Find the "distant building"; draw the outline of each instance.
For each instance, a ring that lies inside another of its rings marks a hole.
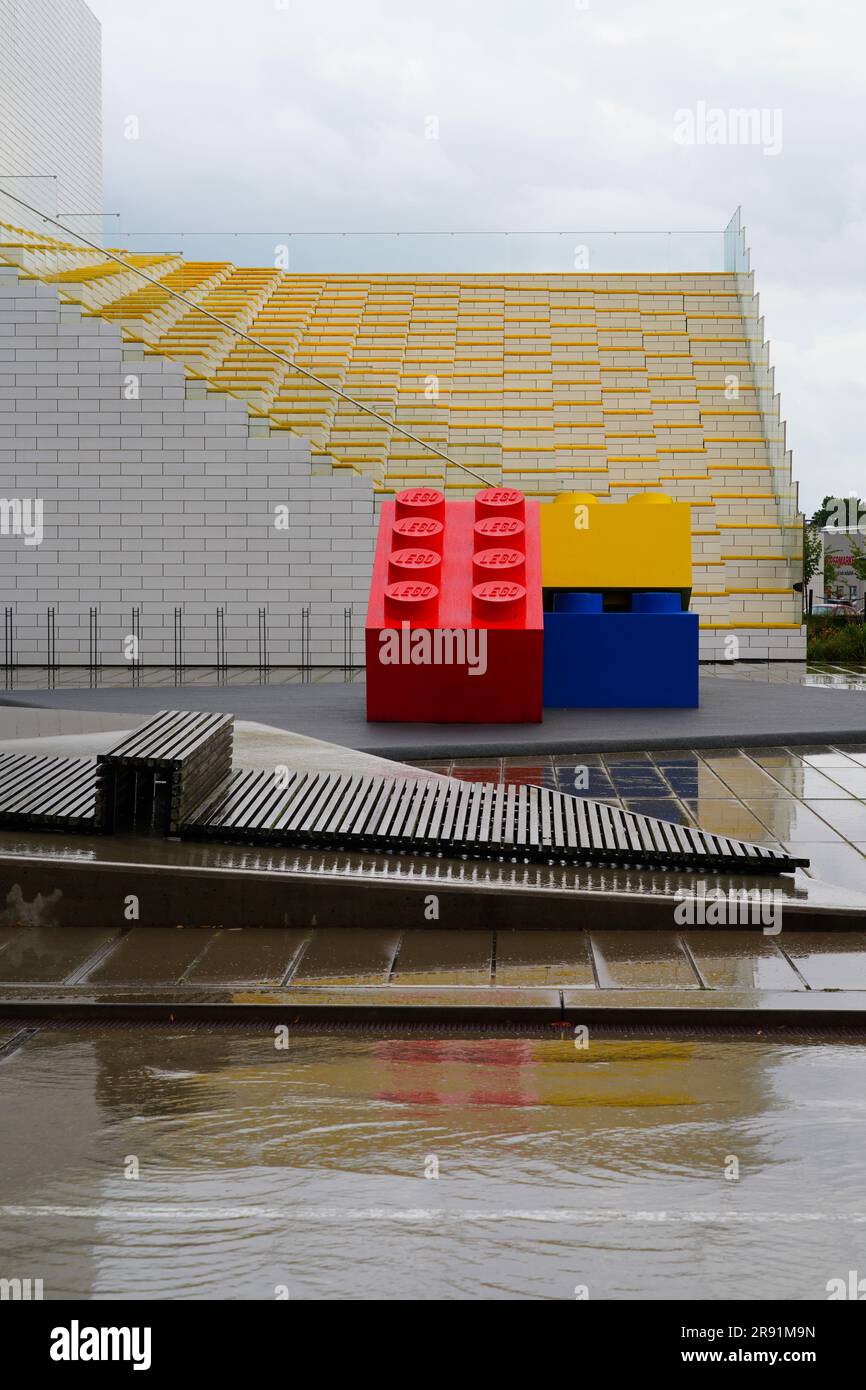
[[[866,583],[858,577],[853,565],[853,559],[858,550],[866,550],[866,534],[862,528],[857,526],[842,527],[828,526],[820,530],[823,560],[808,586],[808,591],[812,598],[812,603],[819,603],[826,599],[844,599],[862,606],[866,592]]]
[[[0,0],[0,218],[17,226],[29,226],[23,209],[2,194],[10,192],[48,215],[69,218],[69,226],[88,235],[99,228],[103,194],[101,48],[101,25],[84,0]]]

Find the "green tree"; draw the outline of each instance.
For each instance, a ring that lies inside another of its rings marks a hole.
[[[866,582],[866,551],[853,540],[851,545],[852,555],[852,566],[858,578],[862,582]]]
[[[821,505],[816,510],[811,521],[811,526],[819,530],[825,526],[830,515],[835,508],[836,499],[828,495],[823,498]]]
[[[817,574],[821,564],[822,554],[822,542],[819,530],[815,527],[804,523],[803,548],[803,582],[805,590],[813,577]]]

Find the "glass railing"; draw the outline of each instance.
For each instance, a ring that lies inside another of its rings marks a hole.
[[[731,222],[726,230],[621,230],[537,232],[440,232],[224,231],[141,230],[131,226],[117,213],[73,212],[57,208],[57,183],[52,177],[12,178],[0,176],[0,220],[61,240],[66,231],[71,242],[81,238],[97,245],[153,255],[176,254],[189,261],[226,261],[240,267],[274,268],[297,274],[489,274],[662,273],[708,273],[743,267],[733,263],[733,246],[744,241]]]
[[[105,246],[119,247],[123,245],[119,214],[107,213],[69,213],[61,212],[57,220],[68,230],[70,242],[81,238]],[[56,235],[62,236],[61,231],[56,231]]]
[[[419,233],[270,231],[266,232],[211,232],[145,231],[121,225],[118,232],[123,246],[133,251],[149,253],[173,251],[192,261],[226,260],[243,267],[271,267],[297,274],[554,274],[571,275],[582,272],[710,272],[724,269],[724,232],[639,231],[476,233]]]
[[[23,176],[0,175],[0,221],[8,225],[37,232],[42,230],[49,235],[49,223],[41,221],[40,213],[49,218],[57,218],[57,179],[52,176]],[[52,227],[50,234],[56,237],[59,233],[57,227]]]
[[[4,258],[15,262],[28,255],[37,257],[40,273],[59,274],[91,257],[90,244],[98,247],[118,245],[120,218],[118,214],[94,213],[65,213],[56,209],[56,180],[41,176],[37,178],[0,178],[0,221],[5,225],[1,238]]]
[[[784,429],[770,361],[769,345],[765,340],[764,327],[750,266],[750,256],[739,207],[725,230],[725,269],[736,275],[738,300],[744,326],[757,408],[760,413],[770,475],[775,496],[784,552],[790,563],[797,569],[802,561],[802,541],[796,484],[793,480],[791,453],[786,449]]]

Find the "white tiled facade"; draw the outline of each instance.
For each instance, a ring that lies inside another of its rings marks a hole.
[[[191,665],[216,663],[217,608],[225,611],[225,660],[230,664],[257,664],[259,608],[268,610],[268,655],[272,665],[300,662],[302,609],[309,609],[311,664],[343,663],[345,608],[354,607],[354,661],[363,661],[362,633],[375,541],[374,503],[371,482],[352,474],[314,475],[308,445],[294,437],[255,437],[246,405],[230,396],[193,396],[197,389],[180,367],[122,343],[120,328],[61,303],[55,288],[0,266],[0,501],[43,504],[43,543],[28,545],[8,506],[0,513],[0,610],[14,610],[14,659],[21,664],[46,664],[48,609],[54,608],[57,662],[84,665],[89,659],[90,607],[99,608],[99,659],[122,666],[134,608],[140,609],[140,659],[144,664],[174,661],[174,609],[183,608],[183,659]]]
[[[71,226],[86,230],[78,216],[102,213],[101,25],[84,0],[0,0],[0,217],[19,226],[29,226],[26,213],[2,193],[4,188],[50,215],[74,214]],[[95,215],[91,227],[98,225]]]

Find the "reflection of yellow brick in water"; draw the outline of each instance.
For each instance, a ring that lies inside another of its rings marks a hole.
[[[564,493],[541,508],[542,578],[545,588],[640,589],[678,589],[688,598],[692,586],[690,511],[688,504],[676,503],[662,493],[637,494],[624,504],[600,503],[592,493]]]

